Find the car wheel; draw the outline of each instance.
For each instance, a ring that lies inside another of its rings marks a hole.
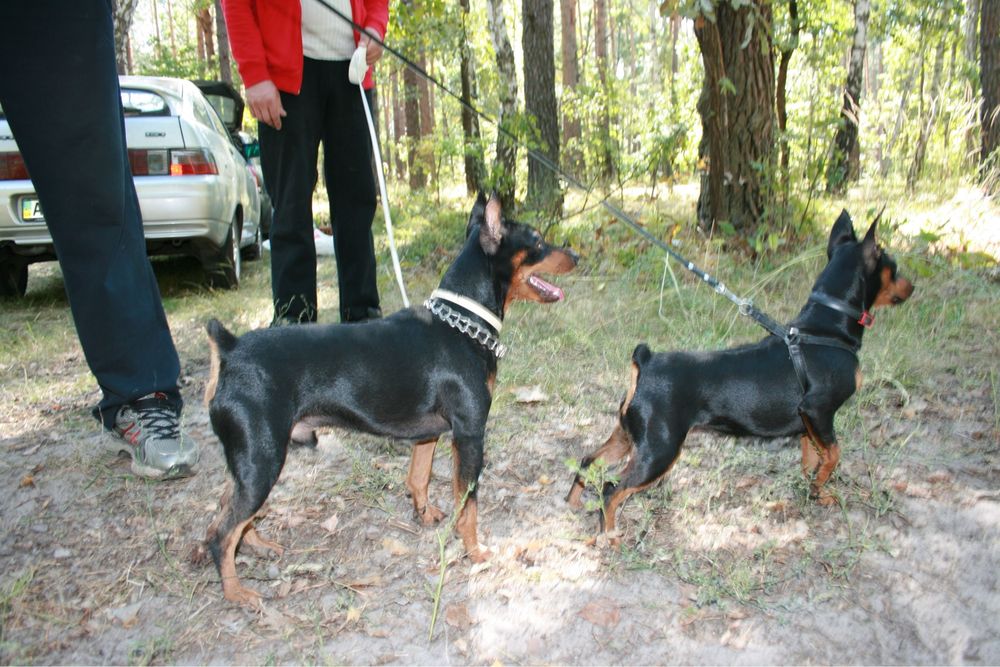
[[[260,225],[258,224],[252,244],[251,244],[242,250],[243,258],[247,260],[255,260],[261,258],[263,251],[263,244],[262,231]]]
[[[25,295],[28,275],[28,266],[19,262],[9,262],[5,263],[0,263],[0,297],[22,297]]]
[[[210,253],[203,261],[203,265],[208,277],[208,282],[211,287],[225,289],[238,289],[241,272],[241,255],[239,247],[240,233],[238,219],[234,217],[224,244],[214,253]]]

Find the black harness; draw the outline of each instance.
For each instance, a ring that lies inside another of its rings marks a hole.
[[[810,345],[830,347],[848,352],[856,358],[860,348],[860,343],[850,344],[836,337],[814,335],[800,332],[796,327],[784,327],[765,315],[758,317],[753,313],[748,313],[752,317],[772,334],[781,339],[786,345],[797,378],[804,394],[809,388],[807,365],[802,349],[802,345]],[[866,310],[861,310],[844,301],[823,292],[816,291],[810,295],[809,301],[845,314],[856,320],[863,327],[871,327],[875,318]]]

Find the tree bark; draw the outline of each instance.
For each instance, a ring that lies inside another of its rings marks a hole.
[[[498,73],[499,93],[501,108],[498,123],[496,158],[492,176],[493,186],[496,190],[503,208],[508,211],[515,211],[516,159],[516,144],[500,129],[508,131],[517,113],[517,82],[514,55],[508,36],[504,17],[502,0],[487,0],[489,27],[494,48]]]
[[[419,189],[425,187],[427,182],[426,173],[421,160],[418,155],[420,147],[421,127],[419,88],[416,74],[409,67],[403,70],[403,89],[405,124],[405,132],[407,139],[407,166],[409,177],[409,184],[412,189]]]
[[[773,48],[770,35],[771,5],[767,0],[754,0],[752,5],[734,9],[728,1],[716,4],[715,21],[701,15],[695,19],[695,30],[705,69],[705,78],[698,106],[703,126],[703,136],[699,152],[707,164],[707,174],[703,174],[697,210],[700,225],[709,229],[719,222],[729,222],[743,237],[750,236],[762,220],[767,196],[767,178],[773,158],[775,81]]]
[[[797,0],[789,0],[789,18],[790,34],[788,44],[782,49],[779,63],[776,88],[776,107],[778,127],[780,135],[780,167],[782,180],[787,179],[789,166],[789,146],[786,135],[787,129],[786,85],[788,69],[791,57],[798,44],[800,28],[798,16]]]
[[[859,141],[858,132],[858,121],[860,112],[867,33],[870,10],[870,0],[855,0],[855,33],[848,66],[848,73],[841,113],[841,124],[835,136],[833,153],[827,175],[827,189],[831,192],[841,192],[848,182],[856,180],[859,175],[858,170],[852,156],[857,154]]]
[[[561,20],[561,52],[563,96],[562,125],[563,137],[562,144],[564,148],[563,155],[572,169],[579,165],[579,150],[573,147],[573,143],[580,138],[580,122],[578,113],[575,109],[571,112],[567,112],[565,101],[567,97],[575,97],[579,79],[577,32],[576,0],[560,0]]]
[[[467,193],[471,195],[484,188],[485,167],[478,116],[468,108],[463,106],[461,114],[464,146],[464,165]],[[470,0],[460,0],[462,27],[460,55],[460,71],[462,100],[469,105],[475,105],[478,98],[476,87],[475,66],[466,24],[470,8]]]
[[[218,44],[220,80],[230,84],[233,84],[232,69],[232,61],[228,35],[228,31],[221,4],[221,0],[214,0],[216,31]]]
[[[608,41],[607,0],[594,0],[594,32],[595,54],[597,61],[598,76],[603,99],[600,105],[600,117],[598,131],[600,142],[598,161],[598,167],[602,176],[607,179],[614,177],[614,164],[612,147],[611,124],[609,108],[610,100],[610,89],[608,83]]]
[[[558,111],[555,90],[554,38],[554,0],[522,0],[522,41],[524,57],[525,111],[537,130],[530,142],[533,149],[548,158],[554,166],[559,164],[559,134]],[[558,178],[555,172],[535,159],[528,157],[528,182],[526,202],[529,208],[540,211],[553,220],[561,217],[562,201]]]
[[[907,189],[911,191],[915,188],[923,169],[926,155],[926,150],[930,135],[938,115],[940,86],[945,46],[945,40],[940,40],[936,48],[929,99],[929,108],[925,118],[921,94],[921,111],[918,117],[919,133],[917,140],[913,159],[907,177]]]
[[[1000,85],[1000,0],[982,0],[981,12],[980,45],[982,99],[981,114],[982,135],[981,139],[980,168],[982,177],[989,176],[988,172],[993,171],[993,190],[996,191],[998,181],[996,172],[1000,158]]]
[[[198,42],[203,60],[210,68],[212,66],[215,56],[213,20],[209,8],[206,6],[199,10],[196,15]]]
[[[113,10],[114,35],[117,70],[119,75],[125,75],[130,73],[128,46],[128,35],[138,0],[115,0]]]

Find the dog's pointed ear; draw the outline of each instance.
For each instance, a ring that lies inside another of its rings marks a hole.
[[[847,242],[856,242],[857,240],[853,227],[853,222],[848,212],[844,209],[832,227],[828,243],[827,253],[828,259],[832,257],[834,251],[838,246]]]
[[[871,274],[875,269],[881,254],[881,250],[878,245],[876,236],[879,219],[877,217],[872,223],[865,236],[861,244],[862,252],[866,275]]]
[[[481,190],[478,194],[476,201],[471,211],[466,231],[466,236],[467,238],[476,226],[482,223],[484,218],[487,199],[484,193]]]
[[[500,245],[503,234],[503,228],[500,202],[496,195],[492,194],[485,205],[484,217],[483,222],[480,228],[480,244],[487,255],[491,255],[495,254]]]

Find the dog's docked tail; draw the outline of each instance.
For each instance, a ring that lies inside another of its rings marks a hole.
[[[640,343],[634,349],[632,354],[631,375],[631,380],[629,388],[625,397],[621,403],[619,413],[623,418],[635,394],[641,373],[641,368],[652,358],[652,353],[649,347],[645,343]]]
[[[214,396],[216,392],[221,364],[221,357],[234,348],[238,339],[216,319],[212,318],[205,326],[209,337],[210,353],[210,376],[205,389],[204,401],[207,406]]]

